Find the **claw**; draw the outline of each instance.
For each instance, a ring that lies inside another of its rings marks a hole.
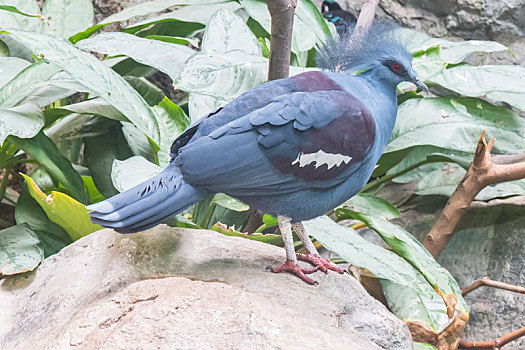
[[[290,273],[294,274],[300,278],[305,282],[312,285],[316,284],[318,283],[305,274],[310,274],[316,272],[318,269],[318,267],[308,268],[301,268],[297,263],[290,260],[286,260],[284,264],[271,269],[272,272],[277,273],[284,271],[290,272]]]
[[[320,269],[322,271],[326,273],[330,270],[335,271],[341,274],[344,273],[344,270],[338,266],[330,262],[330,260],[328,259],[323,258],[317,254],[313,254],[310,253],[306,254],[298,254],[297,257],[300,260],[309,262]]]

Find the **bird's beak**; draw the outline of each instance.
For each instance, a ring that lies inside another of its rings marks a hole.
[[[414,84],[422,90],[428,93],[429,91],[428,87],[417,77],[415,77],[412,81]]]

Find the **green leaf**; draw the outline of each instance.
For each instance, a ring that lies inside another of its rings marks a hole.
[[[108,132],[107,124],[105,119],[99,118],[92,115],[70,114],[69,110],[57,109],[49,109],[44,112],[46,119],[46,123],[54,123],[43,131],[55,144],[60,142],[87,137],[91,137],[101,135]],[[54,121],[59,118],[62,118],[57,122]]]
[[[210,4],[222,2],[226,0],[155,0],[142,3],[125,9],[102,20],[99,24],[107,24],[122,21],[126,21],[140,16],[144,17],[150,14],[163,11],[171,7],[185,5]]]
[[[338,221],[350,218],[345,208],[348,207],[353,210],[361,213],[379,217],[384,217],[387,219],[393,219],[400,216],[400,212],[396,207],[385,200],[365,193],[359,193],[344,203],[341,207],[336,209],[336,213]]]
[[[177,37],[173,36],[159,35],[149,35],[144,38],[146,39],[159,40],[159,41],[188,46],[186,45],[191,45],[195,47],[199,47],[199,40],[195,38]]]
[[[474,98],[463,98],[443,97],[439,98],[409,99],[403,103],[399,107],[397,120],[389,143],[386,148],[385,152],[391,152],[415,146],[428,145],[464,152],[473,152],[482,131],[486,130],[490,137],[496,137],[498,141],[494,148],[494,153],[512,154],[521,152],[523,148],[523,138],[521,130],[525,130],[525,121],[518,114],[507,108],[495,106],[485,101]]]
[[[94,17],[93,6],[91,0],[46,0],[46,1],[42,10],[43,26],[43,33],[52,36],[66,38],[76,33],[84,30],[92,25]]]
[[[330,30],[326,22],[314,4],[309,0],[298,0],[295,12],[292,41],[292,52],[297,53],[304,51],[308,51],[316,45],[325,42],[330,34]],[[271,32],[271,18],[266,3],[262,0],[241,0],[241,5],[248,13],[255,20],[269,33]]]
[[[101,98],[97,97],[92,99],[86,100],[75,104],[60,106],[62,107],[56,108],[48,109],[44,112],[46,116],[56,114],[60,116],[65,116],[71,113],[81,114],[88,115],[95,115],[105,117],[111,119],[122,121],[129,121],[119,110],[114,107],[109,103]]]
[[[433,292],[428,283],[423,283],[419,277],[419,273],[406,261],[395,253],[385,249],[368,241],[360,236],[356,231],[348,227],[344,227],[336,223],[326,215],[315,219],[303,222],[303,224],[308,234],[315,238],[326,248],[335,252],[352,265],[365,268],[381,279],[386,279],[410,289],[414,289],[418,293],[430,298]]]
[[[243,212],[249,210],[250,207],[246,204],[234,198],[222,193],[217,193],[213,198],[212,203],[214,203],[225,208],[235,211],[239,212]]]
[[[439,46],[440,56],[446,62],[452,64],[456,64],[461,62],[471,54],[475,52],[488,52],[486,53],[508,50],[507,47],[497,42],[491,41],[485,41],[473,40],[454,42],[442,40]]]
[[[121,192],[131,188],[143,182],[156,175],[162,171],[162,168],[140,156],[134,156],[123,161],[115,160],[113,164],[111,176],[112,176],[113,183],[116,189]]]
[[[176,105],[166,97],[165,97],[161,103],[153,108],[160,130],[160,140],[159,145],[160,149],[158,153],[159,165],[163,166],[163,167],[168,165],[170,160],[170,149],[173,142],[186,128],[189,124],[189,119],[181,108]]]
[[[68,234],[72,240],[76,240],[92,232],[102,229],[102,227],[91,223],[88,212],[84,205],[63,193],[54,191],[48,196],[38,188],[30,177],[22,174],[26,181],[31,195],[40,205],[46,213],[49,219],[62,227]]]
[[[215,111],[221,107],[228,103],[228,101],[215,98],[211,96],[197,94],[195,93],[190,93],[189,95],[188,108],[192,123],[203,117]]]
[[[382,238],[398,255],[402,257],[421,273],[434,289],[444,295],[453,294],[458,300],[458,307],[462,312],[467,310],[466,304],[462,298],[460,289],[454,278],[442,267],[437,262],[423,246],[422,244],[409,233],[400,227],[385,220],[356,212],[352,212],[352,216],[356,219],[361,221],[378,233]]]
[[[153,67],[167,74],[173,78],[179,74],[184,63],[195,51],[186,46],[148,39],[141,38],[134,35],[118,32],[106,32],[90,38],[77,42],[76,46],[85,51],[93,51],[110,55],[125,55],[140,63]]]
[[[517,65],[505,65],[483,66],[474,67],[472,66],[464,65],[445,70],[440,74],[438,74],[428,79],[430,82],[438,84],[448,89],[459,93],[466,96],[477,97],[486,97],[491,100],[505,102],[518,109],[525,110],[525,84],[522,83],[525,79],[525,68]]]
[[[44,119],[43,114],[40,108],[33,104],[27,103],[15,107],[5,108],[0,106],[0,145],[2,145],[7,137],[11,135],[17,136],[21,138],[30,138],[36,135],[44,125]]]
[[[257,39],[250,30],[241,17],[231,12],[223,10],[218,10],[212,16],[204,34],[202,41],[202,49],[222,53],[226,53],[230,51],[237,50],[253,55],[260,56],[262,53]]]
[[[417,293],[413,290],[394,283],[388,280],[380,280],[382,289],[390,309],[397,317],[403,321],[412,320],[419,320],[424,322],[434,331],[439,332],[450,323],[447,313],[447,308],[442,298],[436,293],[429,293],[429,296]],[[420,274],[419,276],[421,283],[425,283],[424,279]]]
[[[106,197],[101,194],[95,185],[92,176],[82,176],[82,179],[84,183],[87,192],[89,196],[89,203],[91,204],[96,203],[102,201],[106,199]]]
[[[154,85],[145,78],[143,77],[128,76],[124,76],[124,78],[144,99],[150,106],[154,106],[160,103],[164,99],[165,95],[163,91]]]
[[[27,223],[36,234],[44,251],[44,258],[59,252],[64,247],[72,242],[72,240],[63,228],[50,220],[42,208],[30,194],[27,185],[24,185],[23,189],[17,201],[15,211],[15,217],[17,224]]]
[[[155,163],[156,156],[153,152],[150,142],[146,136],[137,128],[133,124],[124,122],[120,124],[122,124],[122,131],[133,154],[134,155],[143,157],[151,163]]]
[[[38,89],[36,84],[48,81],[55,75],[60,72],[60,68],[56,65],[41,61],[28,66],[22,70],[12,79],[0,89],[0,106],[13,107],[29,96],[34,94]]]
[[[28,224],[23,223],[0,231],[0,276],[5,275],[12,275],[34,270],[44,258],[44,252],[41,246],[38,237]]]
[[[40,131],[35,137],[29,139],[25,139],[14,137],[10,137],[10,141],[14,143],[18,148],[23,150],[45,167],[52,177],[62,184],[69,192],[72,196],[83,203],[87,203],[88,199],[81,177],[74,169],[68,159],[64,158],[51,140]]]
[[[28,61],[19,58],[13,57],[0,57],[0,88],[6,84],[30,64]]]
[[[79,50],[67,41],[40,34],[17,31],[10,31],[15,38],[29,47],[32,51],[57,65],[65,71],[73,78],[79,81],[89,89],[111,104],[121,112],[142,131],[155,141],[158,141],[159,131],[153,113],[147,104],[137,92],[121,77],[110,68],[93,56]]]
[[[1,25],[0,29],[15,28],[31,31],[39,31],[42,27],[42,22],[40,18],[40,9],[36,1],[30,0],[10,0],[8,5],[1,5],[4,11],[0,11],[0,21]]]
[[[40,17],[40,15],[38,14],[30,14],[20,11],[17,7],[13,6],[5,5],[0,5],[0,10],[11,12],[17,14],[28,17]]]
[[[434,346],[426,343],[415,342],[413,343],[414,347],[414,350],[437,350]]]
[[[107,198],[119,193],[114,187],[111,174],[113,163],[116,159],[121,160],[126,159],[132,156],[131,151],[121,130],[121,126],[117,123],[109,123],[109,128],[107,133],[93,137],[87,137],[84,139],[85,145],[84,152],[84,156],[96,188]]]

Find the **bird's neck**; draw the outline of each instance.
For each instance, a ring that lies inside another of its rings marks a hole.
[[[377,147],[381,153],[389,140],[394,126],[397,114],[397,103],[396,86],[393,82],[386,81],[379,76],[372,70],[371,70],[356,76],[351,75],[339,74],[339,84],[348,91],[362,101],[372,114],[376,122],[376,127]]]

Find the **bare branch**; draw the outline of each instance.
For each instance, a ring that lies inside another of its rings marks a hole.
[[[297,0],[266,0],[267,5],[271,16],[271,29],[270,52],[268,76],[268,80],[287,78],[289,74],[289,69],[291,52],[292,34],[295,9],[297,4]]]
[[[490,152],[495,142],[493,137],[487,145],[485,138],[485,132],[483,132],[477,146],[474,158],[467,173],[451,196],[437,220],[425,238],[423,244],[435,259],[438,257],[452,236],[454,230],[474,199],[480,191],[488,185],[509,181],[525,178],[525,164],[524,157],[520,155],[508,156],[495,156],[493,160]]]
[[[521,337],[525,336],[525,327],[524,327],[514,331],[506,334],[495,340],[491,341],[478,342],[466,341],[460,341],[459,345],[459,349],[499,349],[505,345]]]
[[[466,287],[461,290],[463,296],[464,296],[473,291],[483,286],[487,286],[495,288],[514,292],[516,293],[525,294],[525,287],[523,287],[492,280],[488,277],[483,277],[470,285]]]
[[[372,24],[375,17],[376,10],[380,0],[363,0],[362,7],[355,28],[355,32],[363,32],[367,30]]]

